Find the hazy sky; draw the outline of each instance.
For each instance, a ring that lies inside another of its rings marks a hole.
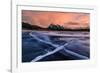
[[[83,13],[69,12],[54,12],[48,11],[50,12],[42,11],[36,11],[26,10],[22,10],[22,22],[26,22],[32,24],[32,25],[36,25],[46,28],[47,27],[52,23],[56,25],[57,24],[64,26],[66,28],[73,28],[71,29],[80,28],[84,28],[89,27],[90,15],[89,13]]]

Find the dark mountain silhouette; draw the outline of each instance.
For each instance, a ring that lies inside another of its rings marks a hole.
[[[22,22],[22,29],[34,30],[35,29],[42,29],[42,28],[36,25],[32,25],[28,23]]]
[[[58,24],[54,25],[56,24],[50,24],[47,28],[43,28],[39,26],[30,24],[28,23],[22,22],[22,29],[33,30],[47,30],[60,31],[89,31],[91,30],[87,27],[88,28],[79,28],[77,29],[65,28],[62,26]]]
[[[53,24],[51,24],[48,26],[48,30],[54,30],[61,31],[59,30],[64,31],[89,31],[91,30],[87,27],[88,28],[77,28],[77,29],[65,28],[63,26],[56,24],[57,25]],[[76,24],[78,23],[73,23],[73,25]]]
[[[49,30],[64,30],[64,27],[57,24],[58,25],[50,24],[48,27]]]

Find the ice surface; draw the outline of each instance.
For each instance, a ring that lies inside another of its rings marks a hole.
[[[76,60],[89,59],[90,55],[89,56],[90,52],[89,43],[89,31],[88,33],[82,32],[64,32],[64,35],[66,35],[66,36],[52,35],[49,35],[49,33],[52,34],[49,32],[44,33],[46,32],[35,31],[31,31],[33,32],[22,32],[22,62],[29,62],[44,61],[51,61],[66,60]],[[67,37],[67,35],[68,35],[72,36],[70,38],[69,36]],[[53,33],[54,34],[54,33],[57,34],[57,32],[53,32]],[[76,34],[79,37],[75,37]],[[86,36],[87,34],[88,36]],[[62,33],[61,34],[59,33],[61,35]]]

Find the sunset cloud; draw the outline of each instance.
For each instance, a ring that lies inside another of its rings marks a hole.
[[[57,24],[64,26],[66,28],[70,28],[74,29],[79,28],[85,28],[89,27],[90,18],[90,14],[88,13],[83,13],[79,12],[81,13],[77,12],[54,12],[48,11],[50,12],[44,11],[36,11],[26,10],[22,10],[22,22],[26,22],[32,24],[33,25],[37,25],[45,28],[49,26],[51,23],[56,25]]]

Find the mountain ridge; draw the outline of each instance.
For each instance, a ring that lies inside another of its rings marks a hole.
[[[87,27],[88,28],[79,28],[75,29],[69,28],[65,28],[62,26],[58,24],[51,24],[46,28],[41,27],[37,25],[33,25],[28,23],[22,22],[22,29],[33,30],[51,30],[64,31],[89,31],[91,30]]]

